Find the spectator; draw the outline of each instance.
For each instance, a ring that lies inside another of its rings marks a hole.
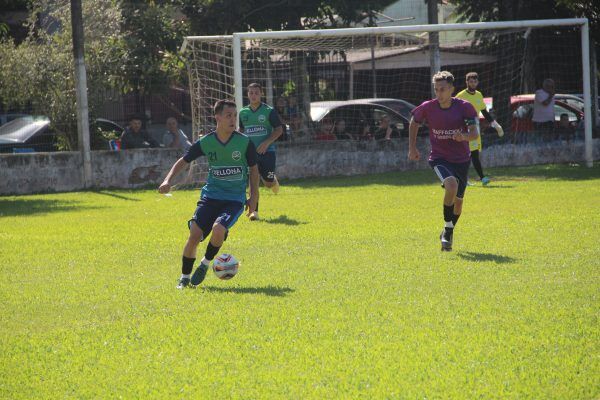
[[[296,97],[292,95],[288,97],[288,109],[289,123],[295,135],[301,128],[302,126],[302,117],[298,106]]]
[[[335,122],[334,127],[334,133],[337,139],[340,140],[352,140],[354,139],[353,135],[348,132],[347,133],[345,120],[341,119],[340,119]]]
[[[182,130],[178,128],[178,123],[176,119],[171,117],[166,120],[166,124],[167,132],[163,135],[162,142],[164,147],[173,148],[177,148],[186,151],[191,147],[191,143],[185,134]]]
[[[142,120],[138,117],[131,117],[129,123],[129,124],[121,136],[121,149],[125,150],[130,149],[154,147],[160,147],[159,143],[150,136],[146,131],[142,129]]]
[[[275,109],[279,115],[281,119],[284,124],[289,124],[290,122],[289,114],[288,105],[287,101],[285,97],[278,97],[275,104]]]
[[[361,141],[369,141],[374,139],[373,134],[372,136],[371,128],[370,124],[366,121],[365,120],[361,120],[358,126],[359,126],[358,139]]]
[[[543,141],[550,141],[554,139],[554,126],[555,120],[554,107],[555,101],[554,97],[555,93],[555,82],[551,79],[545,79],[543,82],[542,89],[538,89],[535,93],[534,108],[532,120],[534,125],[534,128],[539,137]]]
[[[379,126],[375,133],[375,139],[379,140],[381,139],[390,140],[392,137],[397,138],[401,137],[398,131],[390,122],[390,117],[385,113],[381,118],[379,122]]]
[[[320,123],[320,127],[319,131],[315,134],[315,140],[322,141],[329,141],[336,140],[336,136],[333,133],[333,125],[330,119],[324,118]]]
[[[558,139],[563,140],[569,141],[575,138],[575,127],[569,120],[569,115],[563,112],[560,116],[560,120],[557,132]]]

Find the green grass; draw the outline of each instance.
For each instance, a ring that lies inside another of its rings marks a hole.
[[[442,225],[442,192],[431,170],[357,177],[284,182],[279,196],[262,190],[260,223],[239,219],[223,249],[241,259],[240,273],[232,281],[220,281],[211,272],[200,289],[179,291],[174,288],[180,272],[181,250],[187,236],[186,222],[194,209],[198,191],[176,191],[172,197],[159,196],[155,191],[103,191],[0,198],[0,398],[109,398],[370,399],[374,398],[415,399],[597,399],[600,395],[600,167],[543,166],[489,170],[495,178],[489,187],[468,187],[463,214],[455,233],[454,253],[440,253],[438,235]]]

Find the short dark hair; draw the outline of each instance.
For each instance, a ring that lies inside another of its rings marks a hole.
[[[258,83],[254,82],[254,83],[249,84],[247,88],[248,91],[251,88],[258,88],[262,93],[262,86]]]
[[[443,81],[445,81],[449,84],[453,85],[454,81],[454,76],[448,71],[439,71],[434,75],[432,79],[432,83]]]
[[[132,114],[134,115],[130,115],[128,121],[130,122],[134,120],[138,120],[142,122],[143,122],[143,117],[141,115],[137,114]]]
[[[236,103],[234,101],[230,100],[218,100],[214,105],[213,109],[214,113],[214,115],[221,114],[225,107],[231,107],[235,108],[236,107]]]
[[[473,79],[479,79],[478,74],[477,72],[470,72],[466,74],[466,80]]]

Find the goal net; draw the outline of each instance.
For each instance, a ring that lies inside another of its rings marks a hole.
[[[280,139],[281,145],[302,148],[323,142],[370,141],[394,140],[407,141],[410,110],[432,96],[431,76],[438,70],[448,70],[454,75],[456,92],[465,89],[465,74],[476,71],[479,76],[478,90],[482,92],[488,110],[504,128],[505,136],[500,139],[481,118],[483,147],[511,144],[537,144],[562,140],[569,141],[584,140],[582,96],[584,91],[581,24],[564,23],[547,26],[515,22],[506,28],[485,29],[489,24],[467,24],[428,26],[341,29],[285,32],[250,32],[226,36],[186,38],[182,49],[187,56],[191,90],[194,136],[201,135],[215,128],[212,107],[216,100],[227,98],[237,100],[238,108],[247,103],[245,88],[252,82],[262,84],[265,102],[276,108],[287,128],[285,135]],[[554,79],[556,87],[555,128],[551,133],[536,131],[531,120],[533,112],[533,94],[547,78]]]

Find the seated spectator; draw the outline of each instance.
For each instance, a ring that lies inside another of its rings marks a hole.
[[[121,136],[121,149],[125,150],[130,149],[156,147],[160,147],[159,143],[150,136],[142,127],[142,120],[138,117],[131,117],[129,123],[129,124]]]
[[[353,135],[348,132],[347,133],[345,120],[341,119],[340,119],[335,122],[334,127],[334,134],[338,140],[352,140],[354,139]]]
[[[371,129],[371,128],[370,124],[366,121],[365,120],[361,120],[359,124],[358,140],[363,141],[369,141],[374,139]]]
[[[178,123],[176,119],[172,117],[167,119],[166,124],[167,132],[163,135],[162,142],[164,147],[173,148],[177,148],[186,151],[191,147],[191,144],[184,132],[178,128]]]
[[[324,141],[329,141],[336,140],[336,136],[333,133],[333,125],[331,119],[324,119],[320,122],[319,131],[315,135],[315,140]]]
[[[560,119],[557,131],[558,139],[563,140],[569,141],[575,139],[575,132],[576,128],[569,120],[568,114],[564,113],[560,115]]]
[[[396,128],[391,125],[389,116],[384,114],[381,118],[379,122],[379,126],[375,133],[375,139],[380,140],[382,139],[389,140],[393,137],[394,138],[399,138],[400,134]]]

